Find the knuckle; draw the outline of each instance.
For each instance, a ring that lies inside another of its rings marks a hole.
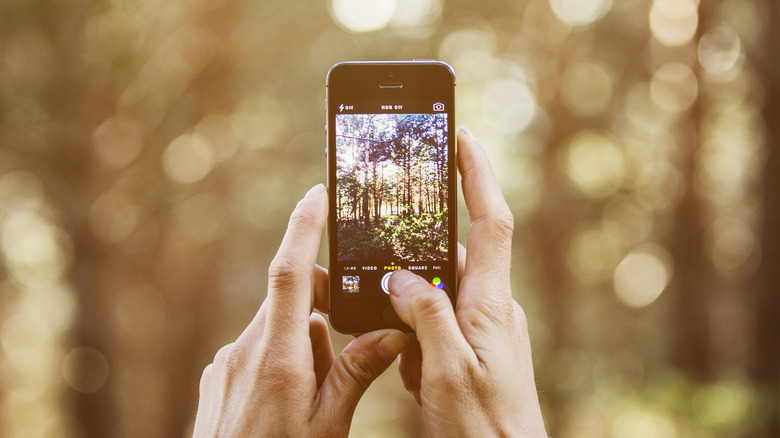
[[[208,364],[204,369],[202,373],[201,378],[199,385],[199,393],[204,394],[209,386],[212,378],[213,372],[213,364]]]
[[[455,382],[461,380],[459,367],[451,363],[449,364],[439,364],[439,366],[427,368],[423,371],[423,378],[434,387],[439,388],[446,389],[451,385],[456,385]]]
[[[514,217],[509,207],[505,205],[500,210],[500,211],[491,215],[487,216],[489,226],[498,234],[511,236],[514,230]]]
[[[512,322],[513,315],[512,305],[508,303],[494,303],[482,303],[479,306],[462,309],[459,313],[459,319],[474,329],[482,332],[486,331],[495,330],[495,328],[505,327]]]
[[[234,343],[230,343],[230,344],[225,345],[218,350],[214,357],[213,362],[214,363],[220,363],[224,360],[225,356],[229,354],[233,347]]]
[[[305,380],[300,370],[301,366],[299,362],[277,357],[263,357],[253,364],[250,370],[251,375],[248,379],[252,382],[252,386],[264,394],[273,394],[276,399],[288,403],[295,404],[301,385]]]
[[[294,285],[299,278],[300,272],[304,272],[296,258],[290,255],[278,254],[272,261],[269,266],[268,275],[270,285],[274,286],[282,287]]]
[[[456,397],[460,394],[469,393],[473,393],[472,389],[475,385],[477,378],[476,373],[470,369],[471,367],[462,363],[448,365],[429,368],[423,376],[426,386],[434,388],[444,394]]]
[[[357,383],[362,388],[368,388],[377,374],[376,371],[370,362],[364,358],[352,354],[342,353],[344,360],[338,360],[334,365],[336,373],[341,375],[343,379],[337,379],[345,383],[351,381]]]
[[[291,215],[289,219],[288,228],[298,228],[307,229],[318,225],[318,221],[315,219],[311,203],[305,202],[308,201],[304,199],[299,202]]]
[[[223,370],[228,378],[236,376],[241,368],[246,354],[245,347],[237,343],[232,343],[224,346],[219,350],[215,356],[213,364]]]
[[[285,346],[277,343],[269,343],[262,348],[254,364],[256,370],[256,374],[262,379],[272,381],[289,382],[299,380],[301,373],[301,363],[305,362],[305,354],[297,353],[290,350]]]
[[[478,218],[473,221],[470,227],[472,229],[476,227],[482,228],[490,236],[494,236],[502,241],[511,239],[514,229],[514,217],[509,207],[505,205],[497,212],[485,215]]]
[[[518,330],[523,334],[528,334],[528,321],[527,316],[523,308],[516,302],[514,302],[513,311],[516,325]]]
[[[260,380],[267,386],[279,385],[280,389],[285,388],[289,388],[289,384],[298,380],[297,365],[278,359],[269,359],[260,361],[257,366],[257,374]]]
[[[431,290],[416,294],[412,300],[411,307],[414,314],[426,318],[436,317],[444,313],[451,306],[446,296],[435,291]]]
[[[494,243],[497,252],[510,251],[512,243],[512,234],[514,233],[515,225],[514,216],[507,206],[501,212],[489,214],[480,217],[471,222],[469,229],[469,236],[473,233],[480,235],[481,239],[488,240]]]
[[[310,316],[309,321],[310,330],[314,331],[314,332],[318,331],[322,331],[327,333],[328,329],[328,324],[324,317],[320,313],[312,312]]]

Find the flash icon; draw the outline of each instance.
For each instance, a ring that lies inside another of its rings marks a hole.
[[[339,111],[342,112],[343,112],[344,106],[342,103],[339,107]]]

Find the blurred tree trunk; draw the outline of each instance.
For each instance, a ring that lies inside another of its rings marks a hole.
[[[670,336],[673,364],[691,377],[702,378],[709,374],[708,354],[707,305],[709,301],[707,279],[709,270],[703,259],[703,236],[705,227],[703,223],[701,200],[692,187],[694,183],[694,155],[695,147],[691,147],[687,154],[683,170],[687,188],[676,213],[675,229],[670,247],[675,260],[682,268],[677,270],[671,289],[671,302],[672,332]]]
[[[73,259],[70,277],[78,303],[78,318],[73,326],[71,342],[66,348],[91,347],[103,354],[108,362],[108,382],[93,391],[82,392],[72,387],[68,397],[69,408],[83,436],[92,437],[117,435],[118,403],[113,390],[115,384],[114,365],[125,358],[115,355],[117,343],[112,340],[113,327],[110,296],[106,286],[116,265],[113,258],[108,257],[109,249],[95,238],[89,227],[88,212],[94,200],[108,184],[105,175],[97,171],[90,139],[91,130],[108,111],[111,99],[94,74],[88,73],[85,64],[68,55],[81,46],[80,34],[77,30],[85,27],[94,6],[91,2],[72,4],[53,2],[46,8],[38,8],[36,13],[41,14],[45,30],[58,56],[55,60],[57,73],[52,81],[52,89],[49,94],[48,109],[59,121],[58,137],[50,140],[48,155],[39,158],[40,174],[55,205],[67,221],[64,226],[70,233],[73,243]],[[93,370],[88,366],[78,371],[82,375],[88,374]]]
[[[90,223],[89,211],[96,200],[121,180],[133,168],[106,169],[95,159],[92,134],[106,119],[116,114],[121,88],[114,89],[105,76],[120,76],[116,70],[92,72],[82,65],[73,65],[73,58],[62,56],[57,85],[59,95],[53,111],[61,118],[65,133],[46,172],[48,189],[57,192],[58,207],[70,221],[67,226],[72,237],[74,255],[70,279],[76,291],[80,316],[73,329],[73,347],[90,346],[104,353],[109,365],[108,382],[98,390],[90,393],[72,391],[70,397],[74,416],[83,437],[138,436],[158,437],[179,436],[186,432],[193,419],[197,400],[197,388],[193,386],[193,374],[202,370],[202,365],[194,366],[204,350],[212,350],[208,342],[213,329],[205,324],[218,309],[213,283],[213,270],[217,258],[210,247],[190,247],[173,239],[180,224],[173,211],[179,202],[196,193],[220,189],[204,184],[189,191],[169,182],[159,171],[147,172],[143,180],[138,180],[138,193],[155,194],[132,202],[144,202],[153,214],[146,220],[158,223],[163,231],[148,248],[139,252],[123,247],[124,242],[110,244],[96,238]],[[223,92],[231,78],[231,63],[223,62],[218,65],[207,63],[189,81],[190,88],[180,96],[167,99],[149,95],[156,104],[162,103],[175,118],[162,120],[159,125],[150,127],[137,168],[154,169],[173,133],[186,132],[206,115],[233,107],[233,95]],[[119,295],[134,293],[133,287],[139,284],[151,286],[162,298],[159,308],[123,308]],[[227,27],[230,8],[204,16],[194,15],[192,21],[181,25],[220,31]],[[79,31],[53,38],[58,53],[67,53],[81,46]],[[92,13],[87,6],[80,9],[68,6],[74,29],[82,29]],[[147,313],[163,314],[165,331],[141,330],[148,320]],[[117,317],[118,309],[122,312],[132,311],[133,330],[138,329],[139,333],[124,334]],[[128,112],[140,120],[149,102],[142,102]],[[151,56],[167,43],[166,35],[162,34],[159,41],[152,42]],[[160,408],[153,418],[143,418],[149,407]],[[129,55],[140,57],[143,51]]]
[[[568,246],[577,221],[571,220],[581,214],[577,207],[581,204],[566,186],[565,176],[560,170],[557,159],[562,145],[567,137],[577,128],[566,122],[570,117],[560,100],[556,100],[550,107],[551,120],[562,121],[552,130],[542,163],[544,176],[541,185],[543,192],[539,208],[529,224],[529,235],[538,237],[533,247],[537,261],[541,265],[535,269],[542,274],[537,280],[546,311],[545,322],[550,331],[548,346],[552,364],[558,362],[558,357],[576,347],[573,334],[572,278],[566,262]],[[563,423],[560,413],[566,405],[569,395],[555,382],[550,381],[540,384],[545,390],[541,400],[545,413],[545,422],[549,436],[560,436]],[[515,232],[516,243],[525,238],[521,233]]]
[[[696,132],[678,132],[681,146],[681,169],[685,184],[685,192],[675,213],[676,218],[670,246],[675,262],[681,268],[676,270],[671,287],[671,305],[672,331],[670,338],[673,365],[695,379],[708,379],[710,372],[709,353],[708,304],[712,300],[711,279],[715,276],[705,255],[704,235],[706,228],[706,220],[703,200],[695,188],[695,179],[697,163],[698,136]],[[698,41],[705,32],[712,4],[703,2],[699,7],[699,26],[694,41]],[[697,129],[701,126],[702,116],[702,102],[699,98],[690,111],[693,129]]]
[[[780,345],[777,338],[780,333],[780,152],[780,81],[780,40],[775,32],[780,24],[780,7],[776,0],[765,0],[763,5],[768,14],[764,37],[765,47],[761,66],[764,74],[765,105],[764,116],[767,131],[766,146],[768,152],[764,176],[764,211],[762,253],[762,262],[756,299],[756,355],[753,376],[758,387],[769,392],[768,398],[773,405],[763,431],[755,436],[770,437],[780,437],[780,412],[777,405],[780,388]]]

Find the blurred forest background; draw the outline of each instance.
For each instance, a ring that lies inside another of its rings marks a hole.
[[[515,296],[529,316],[539,390],[549,434],[555,437],[778,437],[780,358],[780,256],[778,244],[780,201],[780,6],[776,0],[274,0],[0,0],[0,435],[10,437],[176,437],[191,434],[200,373],[221,345],[233,341],[265,297],[267,266],[280,241],[290,211],[310,186],[325,181],[324,84],[327,68],[341,60],[435,58],[450,62],[457,74],[457,123],[466,123],[486,147],[516,219],[513,280]],[[426,436],[419,410],[392,367],[368,392],[357,409],[352,432],[361,437]],[[461,241],[465,241],[468,216],[461,205]],[[336,346],[343,347],[350,338],[334,334]]]

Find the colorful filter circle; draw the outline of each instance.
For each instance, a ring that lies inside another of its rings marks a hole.
[[[444,287],[444,286],[440,278],[438,277],[434,277],[431,283],[432,286],[435,287],[439,289],[443,289]]]

